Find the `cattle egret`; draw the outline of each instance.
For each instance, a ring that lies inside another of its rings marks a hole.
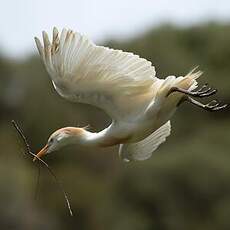
[[[169,76],[165,79],[160,79],[156,77],[155,69],[151,62],[132,53],[116,50],[101,46],[96,45],[86,37],[77,32],[71,30],[63,29],[59,37],[59,31],[54,27],[52,42],[50,41],[46,32],[43,32],[43,44],[37,37],[35,39],[38,50],[42,60],[50,76],[55,89],[60,95],[68,100],[80,103],[86,103],[101,108],[111,117],[112,121],[108,127],[99,132],[89,132],[86,128],[72,127],[67,127],[59,129],[50,136],[46,145],[37,155],[39,157],[56,150],[66,145],[77,143],[78,144],[105,147],[120,144],[119,155],[125,161],[148,159],[161,143],[163,143],[170,134],[170,119],[178,107],[182,102],[187,101],[205,110],[212,111],[217,111],[225,108],[227,104],[221,105],[215,99],[207,104],[203,104],[192,98],[197,97],[207,97],[216,93],[216,90],[211,88],[206,85],[195,91],[197,87],[197,79],[203,72],[193,70],[185,76],[176,77],[174,76]]]

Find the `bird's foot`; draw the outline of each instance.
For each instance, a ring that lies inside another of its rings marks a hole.
[[[220,105],[222,104],[216,100],[212,100],[212,101],[206,104],[200,103],[202,102],[197,101],[192,98],[187,96],[185,99],[187,101],[205,110],[213,112],[213,111],[217,111],[225,109],[228,105],[229,104],[224,104]]]
[[[167,95],[168,97],[171,93],[176,92],[180,92],[190,96],[202,98],[203,97],[207,97],[215,94],[216,92],[217,94],[217,89],[214,89],[208,86],[208,84],[203,85],[200,89],[199,89],[195,91],[191,91],[187,90],[177,87],[172,87],[169,91]]]
[[[206,84],[204,85],[195,91],[191,91],[176,87],[172,87],[167,95],[168,97],[171,93],[175,92],[179,92],[184,94],[184,96],[180,103],[184,101],[187,101],[205,110],[210,111],[217,111],[225,109],[228,105],[229,104],[222,104],[216,100],[213,100],[206,104],[204,104],[200,102],[193,99],[192,97],[200,97],[198,98],[208,97],[212,95],[216,94],[217,90],[212,88],[207,85],[209,84]]]

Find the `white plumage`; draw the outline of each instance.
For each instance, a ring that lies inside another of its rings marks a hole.
[[[53,151],[64,145],[72,143],[76,143],[101,146],[103,147],[120,144],[119,154],[125,160],[144,160],[150,157],[153,151],[162,143],[170,133],[170,122],[169,120],[186,94],[192,94],[197,85],[196,79],[201,75],[200,71],[196,72],[192,71],[184,77],[169,76],[165,80],[155,77],[155,69],[150,62],[145,59],[133,54],[96,45],[87,38],[79,33],[69,30],[63,29],[59,37],[58,29],[54,28],[52,42],[50,42],[47,33],[43,31],[43,45],[37,37],[35,39],[39,53],[51,78],[56,91],[62,96],[69,100],[81,103],[86,103],[101,108],[112,118],[112,122],[110,126],[98,133],[92,133],[84,129],[69,127],[58,130],[52,134],[46,146],[38,155],[40,156],[47,152]],[[179,92],[171,93],[179,88],[184,92]]]
[[[138,142],[125,144],[120,144],[119,153],[120,157],[125,161],[140,160],[145,160],[151,157],[153,152],[157,149],[160,144],[163,143],[170,134],[171,128],[170,121],[168,121],[168,122],[161,126],[161,127],[151,134],[146,138]]]
[[[153,96],[146,97],[146,101],[140,103],[133,108],[127,105],[141,95],[145,96],[146,92],[150,92],[153,85],[156,80],[155,75],[155,70],[149,61],[131,53],[111,49],[101,46],[97,46],[84,36],[78,33],[74,33],[70,30],[63,29],[59,38],[57,29],[53,29],[53,41],[51,45],[47,34],[43,31],[44,48],[37,38],[36,40],[37,46],[44,63],[58,93],[65,98],[78,102],[90,104],[101,108],[107,112],[112,118],[117,119],[124,116],[128,117],[133,110],[143,109],[149,102]]]

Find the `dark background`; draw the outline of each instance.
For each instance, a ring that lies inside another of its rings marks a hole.
[[[37,168],[30,158],[23,154],[23,147],[17,134],[11,124],[12,118],[19,122],[27,137],[32,148],[35,152],[43,146],[49,136],[54,130],[66,126],[84,126],[90,124],[91,130],[100,130],[110,122],[109,117],[100,110],[89,106],[72,104],[58,96],[53,87],[38,55],[22,60],[10,60],[2,56],[0,60],[0,144],[1,148],[0,157],[0,229],[66,229],[99,230],[103,229],[116,230],[137,230],[141,229],[150,230],[154,229],[159,230],[195,230],[230,229],[230,127],[229,110],[217,113],[209,113],[191,105],[183,104],[172,119],[172,132],[166,143],[161,146],[153,155],[151,159],[141,162],[125,163],[118,159],[118,147],[98,149],[75,146],[69,147],[49,155],[44,158],[60,179],[69,196],[75,217],[70,217],[63,197],[54,181],[45,168],[42,168],[38,195],[35,200]],[[133,39],[124,42],[108,41],[106,45],[135,53],[149,60],[156,66],[157,77],[164,78],[168,75],[184,75],[197,65],[205,72],[199,80],[200,84],[208,83],[219,89],[218,98],[226,103],[230,102],[230,24],[210,23],[186,28],[179,28],[169,25],[163,25]]]

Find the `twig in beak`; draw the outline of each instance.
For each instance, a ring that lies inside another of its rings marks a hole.
[[[39,160],[39,163],[42,163],[47,168],[49,172],[53,177],[55,179],[56,183],[63,194],[69,211],[70,215],[73,216],[73,214],[69,200],[67,195],[62,185],[62,184],[55,174],[51,169],[47,163],[43,160],[34,154],[30,149],[30,147],[28,143],[26,138],[21,129],[18,125],[13,119],[12,122],[12,123],[14,127],[17,131],[21,137],[23,141],[26,148],[26,154],[29,155],[33,156],[35,159]]]

